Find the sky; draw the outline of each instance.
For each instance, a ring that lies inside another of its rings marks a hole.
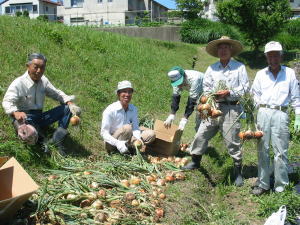
[[[176,7],[175,0],[154,0],[165,6],[169,8],[170,9],[175,9]]]

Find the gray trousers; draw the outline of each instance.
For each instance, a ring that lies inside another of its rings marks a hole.
[[[124,141],[128,141],[129,145],[133,145],[133,142],[137,139],[133,136],[132,127],[130,124],[127,124],[116,130],[112,136],[118,140]],[[146,129],[141,131],[141,138],[145,145],[152,143],[155,140],[156,136],[154,131],[150,129]],[[105,142],[105,149],[109,152],[115,151],[117,148],[108,143]]]
[[[270,175],[273,171],[273,169],[270,165],[270,156],[269,152],[271,143],[273,149],[274,155],[274,170],[275,182],[274,187],[276,192],[282,192],[285,186],[289,183],[288,172],[288,160],[289,132],[289,121],[288,114],[284,112],[278,110],[266,108],[260,108],[258,112],[257,118],[257,122],[258,126],[264,133],[264,135],[258,143],[258,178],[260,183],[259,185],[261,188],[268,189],[270,188]]]
[[[238,134],[240,131],[240,122],[236,121],[241,112],[241,109],[239,105],[232,105],[220,104],[219,108],[224,114],[216,119],[202,120],[199,128],[192,143],[190,153],[193,155],[202,155],[206,152],[208,145],[208,141],[216,135],[219,130],[222,133],[229,155],[233,158],[235,165],[241,165],[242,159],[242,154],[240,148],[240,140]]]

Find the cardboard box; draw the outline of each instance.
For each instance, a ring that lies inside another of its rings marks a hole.
[[[180,130],[178,130],[178,126],[174,125],[173,123],[170,128],[166,129],[164,125],[162,120],[156,120],[154,125],[154,129],[156,136],[156,138],[154,142],[147,146],[146,150],[150,153],[154,153],[160,155],[168,156],[175,155],[177,154],[180,146],[180,140],[183,132]]]
[[[36,192],[39,187],[22,167],[15,158],[11,158],[1,166],[0,171],[0,222],[5,222],[14,216],[18,209],[20,209],[24,202],[29,199],[30,196],[35,192]],[[7,160],[8,158],[1,157],[0,160],[0,164]]]

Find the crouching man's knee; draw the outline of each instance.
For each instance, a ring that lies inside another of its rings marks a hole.
[[[146,145],[151,143],[155,140],[156,136],[154,130],[152,130],[148,129],[150,130],[145,130],[141,133],[141,137],[144,143],[145,145],[146,143]]]

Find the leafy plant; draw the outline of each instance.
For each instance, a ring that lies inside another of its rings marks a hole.
[[[254,48],[257,49],[262,45],[266,43],[279,32],[286,22],[291,15],[291,11],[289,1],[265,0],[253,0],[249,1],[239,0],[230,0],[228,1],[219,1],[217,4],[217,15],[221,22],[233,25],[238,27],[245,37],[245,39],[249,40]]]

